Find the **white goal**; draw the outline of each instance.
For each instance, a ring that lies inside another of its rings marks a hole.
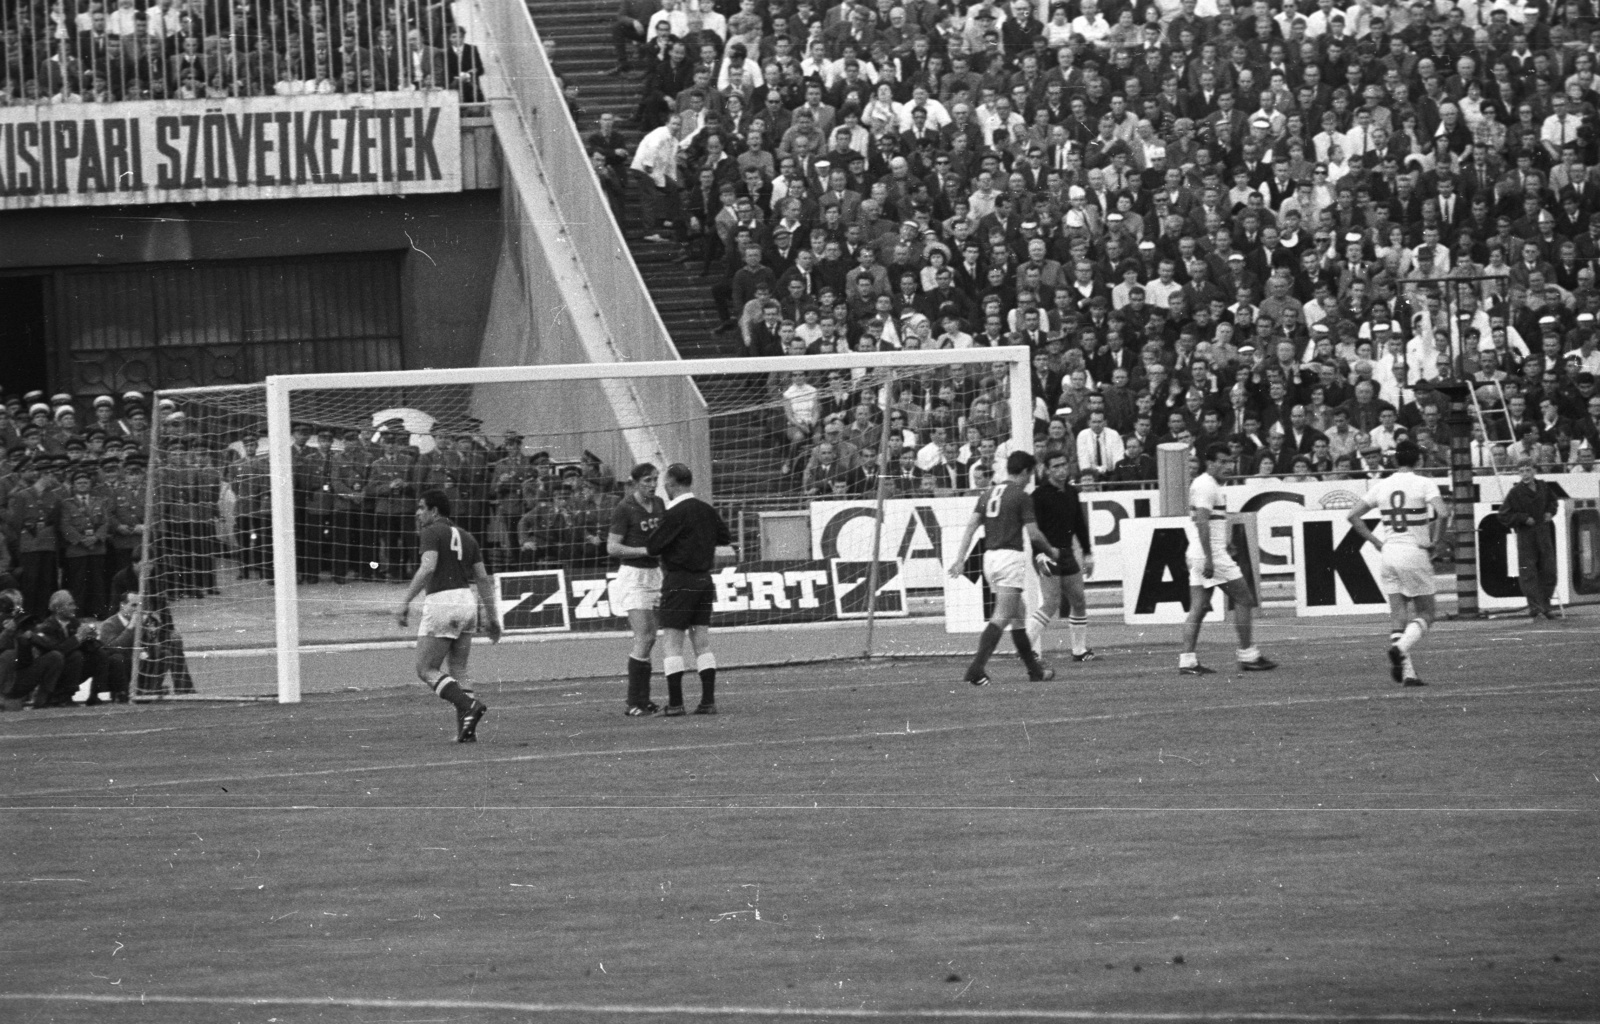
[[[409,639],[393,622],[392,611],[416,567],[415,496],[433,486],[451,495],[456,520],[479,538],[511,640],[627,628],[605,598],[616,563],[604,553],[610,514],[637,463],[690,465],[697,494],[712,501],[733,529],[740,596],[717,606],[726,624],[779,627],[796,622],[868,622],[907,614],[905,587],[892,560],[819,558],[807,516],[814,501],[878,504],[872,551],[887,497],[968,492],[1015,446],[1030,446],[1038,429],[1027,348],[822,353],[763,358],[274,376],[261,385],[164,391],[152,442],[147,540],[140,585],[146,599],[169,607],[198,696],[300,699],[303,690],[406,683]],[[672,418],[647,422],[637,410],[665,408]],[[671,403],[636,399],[669,390]]]

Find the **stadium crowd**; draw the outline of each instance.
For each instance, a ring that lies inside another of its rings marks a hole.
[[[618,74],[642,75],[637,147],[619,146],[609,117],[587,141],[599,174],[634,182],[645,240],[701,267],[722,324],[753,355],[1024,344],[1034,351],[1035,449],[1067,451],[1080,481],[1153,479],[1152,444],[1229,442],[1243,473],[1304,480],[1376,472],[1403,437],[1423,446],[1423,470],[1442,471],[1451,435],[1434,382],[1461,377],[1473,383],[1472,461],[1487,473],[1528,457],[1546,471],[1594,471],[1599,434],[1596,259],[1600,257],[1600,22],[1589,2],[1494,3],[1169,0],[1140,4],[1087,0],[954,4],[946,0],[622,0],[614,26]],[[905,421],[889,470],[905,458],[896,488],[939,489],[989,479],[1011,439],[995,379],[921,381],[890,405]],[[870,489],[871,421],[826,395],[848,381],[801,373],[771,384],[788,411],[774,430],[787,482],[809,494]]]
[[[398,2],[390,4],[311,0],[116,0],[108,11],[106,0],[0,0],[0,105],[350,93],[452,88],[467,102],[478,102],[482,66],[458,16],[461,4]]]

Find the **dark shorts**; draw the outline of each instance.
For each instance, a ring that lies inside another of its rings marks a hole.
[[[1058,549],[1060,556],[1056,561],[1055,576],[1066,577],[1077,575],[1082,571],[1074,554],[1068,550]]]
[[[663,576],[658,618],[659,627],[667,629],[686,630],[694,626],[709,626],[715,597],[715,587],[710,574],[666,571]]]

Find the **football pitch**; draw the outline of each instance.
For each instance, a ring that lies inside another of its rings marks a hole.
[[[479,691],[492,707],[475,746],[454,746],[452,710],[419,687],[310,695],[302,705],[182,705],[0,715],[6,791],[0,799],[0,1020],[98,1022],[709,1022],[793,1018],[815,1021],[1600,1021],[1600,614],[1584,608],[1563,623],[1440,623],[1416,656],[1429,687],[1405,690],[1389,682],[1380,621],[1269,619],[1259,642],[1283,667],[1265,675],[1231,672],[1232,629],[1207,626],[1202,657],[1224,673],[1199,680],[1175,674],[1177,629],[1092,625],[1102,661],[1079,665],[1056,653],[1057,680],[1030,684],[1014,658],[998,657],[985,690],[959,682],[964,658],[933,658],[724,670],[717,717],[626,719],[617,678],[492,685]],[[621,666],[627,639],[594,650]]]

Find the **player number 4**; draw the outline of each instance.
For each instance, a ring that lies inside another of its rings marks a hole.
[[[450,546],[458,561],[463,560],[464,556],[463,546],[459,529],[452,527],[451,532],[451,539]]]

